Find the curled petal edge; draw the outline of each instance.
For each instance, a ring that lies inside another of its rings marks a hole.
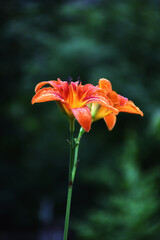
[[[31,103],[33,103],[31,104],[43,102],[52,101],[58,100],[63,101],[63,100],[53,88],[49,87],[41,89],[33,96]]]
[[[99,79],[98,87],[99,85],[100,88],[105,90],[107,95],[109,93],[112,91],[112,86],[109,80],[105,79],[106,78],[103,78]]]
[[[118,108],[119,112],[124,112],[136,114],[140,114],[142,117],[144,115],[142,111],[131,101],[130,100],[123,106],[121,106]]]

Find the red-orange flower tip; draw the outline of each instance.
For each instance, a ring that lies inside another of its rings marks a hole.
[[[104,92],[105,91],[97,86],[94,86],[91,84],[82,85],[80,81],[72,82],[70,78],[69,81],[61,81],[58,77],[57,81],[53,80],[54,81],[47,81],[41,82],[36,86],[35,90],[35,94],[32,99],[32,104],[42,102],[52,101],[56,101],[60,107],[61,110],[70,118],[76,118],[79,123],[84,129],[84,130],[88,132],[90,130],[91,126],[92,118],[90,110],[88,106],[87,105],[93,102],[112,110],[114,112],[118,111],[112,107],[110,104],[108,97],[105,96]],[[50,85],[46,88],[45,85]]]

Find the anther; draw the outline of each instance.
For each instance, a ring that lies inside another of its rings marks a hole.
[[[80,77],[80,76],[77,77],[78,84],[79,86],[81,82]]]
[[[69,84],[70,84],[72,80],[73,80],[71,76],[69,76],[67,81],[68,83]]]

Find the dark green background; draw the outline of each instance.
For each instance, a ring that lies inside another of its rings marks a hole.
[[[77,175],[73,193],[69,239],[78,240],[159,240],[160,230],[160,123],[160,1],[156,0],[104,1],[51,1],[47,0],[31,1],[6,1],[2,0],[0,4],[1,16],[1,34],[0,43],[1,63],[0,67],[1,83],[1,128],[0,193],[0,239],[39,239],[42,230],[57,232],[62,235],[67,192],[69,145],[67,141],[69,137],[69,124],[54,102],[31,105],[31,100],[36,84],[41,81],[60,78],[65,81],[71,75],[75,81],[79,75],[83,84],[90,83],[97,85],[99,78],[104,77],[110,80],[115,91],[133,101],[144,113],[144,117],[120,112],[115,128],[110,133],[102,120],[94,123],[90,132],[84,135],[81,142]],[[42,215],[44,206],[51,206],[47,220]],[[62,239],[56,235],[53,240]]]

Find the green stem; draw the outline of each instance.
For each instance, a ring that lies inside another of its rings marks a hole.
[[[72,182],[74,182],[76,172],[78,160],[78,156],[79,146],[81,138],[85,131],[81,126],[78,137],[75,139],[75,150],[74,159],[74,163],[72,171]]]
[[[68,232],[69,223],[70,213],[71,202],[72,192],[73,182],[74,182],[77,165],[78,155],[79,146],[80,140],[84,132],[85,132],[83,128],[80,128],[79,134],[77,138],[75,140],[75,147],[74,144],[73,140],[74,126],[74,120],[71,120],[70,123],[70,154],[69,171],[69,177],[68,192],[67,201],[66,212],[64,228],[64,233],[63,240],[67,240]]]
[[[67,240],[68,232],[69,223],[70,211],[71,204],[72,190],[72,186],[69,186],[68,189],[67,204],[66,211],[65,222],[64,233],[63,240]]]
[[[70,155],[69,170],[69,184],[72,180],[72,171],[74,159],[74,135],[73,137],[74,133],[74,119],[71,119],[70,122]]]
[[[73,144],[74,144],[73,140],[74,140],[73,136],[74,132],[74,121],[72,118],[70,121],[70,153],[69,170],[69,174],[68,191],[67,201],[66,210],[65,220],[64,229],[64,233],[63,240],[67,240],[68,232],[69,223],[70,211],[71,204],[72,188],[72,172],[74,157],[74,148]]]

